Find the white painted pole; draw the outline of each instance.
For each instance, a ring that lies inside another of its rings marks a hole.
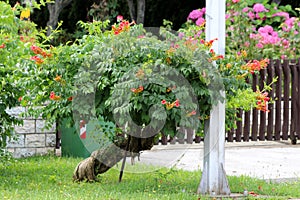
[[[230,190],[224,168],[225,153],[225,103],[220,102],[215,106],[212,109],[209,121],[208,121],[205,126],[204,153],[203,171],[200,183],[198,189],[198,193],[213,195],[230,195]],[[225,55],[225,18],[226,0],[206,0],[206,39],[207,41],[215,38],[219,38],[215,42],[212,47],[217,54]],[[221,93],[225,96],[225,92],[221,90]]]

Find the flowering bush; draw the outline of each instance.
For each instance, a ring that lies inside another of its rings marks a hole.
[[[209,117],[211,106],[221,99],[220,92],[224,83],[227,94],[228,110],[233,110],[227,113],[227,124],[232,126],[235,113],[232,111],[237,108],[251,109],[257,102],[258,94],[253,92],[245,80],[250,75],[265,67],[268,60],[245,62],[246,52],[242,51],[241,55],[231,58],[216,54],[211,48],[212,44],[215,40],[205,41],[200,37],[194,35],[190,29],[186,29],[178,36],[173,34],[166,28],[161,28],[161,33],[165,40],[159,40],[151,34],[146,32],[142,26],[131,24],[123,19],[119,18],[119,23],[112,26],[111,30],[100,32],[91,32],[71,45],[55,47],[45,50],[32,43],[29,48],[34,56],[38,56],[43,62],[31,59],[30,68],[22,76],[21,85],[31,92],[24,95],[22,102],[27,102],[26,106],[30,107],[29,111],[37,116],[41,115],[51,121],[74,115],[78,115],[86,120],[92,117],[103,116],[105,120],[112,121],[121,126],[131,118],[133,122],[139,125],[152,124],[155,130],[164,124],[163,132],[172,136],[176,133],[176,126],[193,127],[199,127]],[[242,101],[236,100],[239,95],[248,96]],[[46,106],[39,109],[32,108],[47,102]],[[81,24],[88,30],[92,30],[88,27],[96,24]],[[148,112],[152,108],[156,108],[150,117]],[[218,62],[219,70],[214,66],[212,62]],[[106,26],[105,22],[100,26]]]
[[[16,19],[13,11],[9,5],[1,1],[0,4],[0,71],[0,157],[3,152],[1,148],[5,147],[7,140],[12,137],[13,126],[16,125],[21,124],[21,120],[13,116],[9,115],[7,109],[19,105],[19,97],[22,95],[21,88],[16,87],[16,82],[18,79],[14,76],[17,68],[20,67],[20,61],[25,57],[23,56],[29,55],[30,51],[26,48],[29,47],[19,39],[20,37],[18,33],[23,34],[27,28],[31,26],[31,25],[25,22],[20,21]],[[31,38],[30,32],[27,32],[26,37]]]
[[[36,117],[41,116],[48,121],[48,125],[67,117],[73,118],[78,125],[80,120],[87,121],[92,118],[100,118],[107,121],[112,121],[120,127],[130,126],[130,132],[141,134],[137,126],[145,126],[145,131],[152,132],[161,129],[163,133],[174,136],[178,126],[198,128],[203,131],[203,122],[209,118],[211,107],[220,100],[223,101],[220,91],[225,89],[227,96],[227,124],[232,127],[236,108],[249,109],[259,103],[258,108],[267,111],[267,103],[268,99],[265,95],[267,91],[253,92],[246,81],[250,75],[266,67],[268,60],[256,60],[245,63],[247,52],[242,50],[233,56],[218,55],[210,48],[215,40],[207,41],[203,39],[203,21],[197,21],[203,15],[206,9],[202,9],[200,14],[196,12],[188,18],[196,21],[199,26],[188,26],[177,35],[173,33],[168,26],[160,29],[160,37],[165,38],[160,40],[154,35],[148,32],[140,25],[130,23],[119,16],[118,23],[113,25],[111,29],[107,30],[109,21],[88,23],[78,22],[86,31],[86,35],[71,44],[54,47],[46,44],[41,33],[37,33],[34,27],[30,22],[26,22],[26,32],[16,30],[9,38],[15,38],[10,42],[4,41],[8,33],[1,35],[1,51],[6,50],[0,60],[5,70],[12,69],[14,74],[11,78],[5,77],[19,92],[11,92],[14,102],[13,106],[19,102],[28,108],[28,115]],[[14,56],[10,56],[7,52],[18,52]],[[4,108],[10,107],[5,103]],[[247,98],[238,99],[242,96]]]
[[[51,37],[47,38],[43,33],[36,30],[36,25],[29,21],[23,21],[18,18],[18,16],[24,8],[17,4],[12,8],[8,3],[1,1],[0,4],[0,156],[8,140],[13,138],[13,126],[22,124],[21,118],[9,114],[9,109],[19,105],[26,106],[31,103],[27,97],[27,93],[31,92],[31,88],[40,88],[35,90],[41,92],[41,88],[47,79],[47,75],[43,77],[39,77],[39,72],[42,71],[44,66],[40,66],[49,61],[47,61],[52,55],[47,51],[43,49],[48,46],[40,44],[39,40],[45,41],[41,38],[51,39]],[[29,83],[24,77],[30,77],[29,79],[36,79],[36,85],[31,85],[33,80]],[[39,96],[35,94],[36,97]]]
[[[248,55],[247,59],[257,59],[264,58],[275,59],[294,58],[299,55],[300,34],[299,32],[300,26],[299,17],[292,17],[296,14],[289,5],[285,6],[279,6],[274,3],[269,4],[266,0],[252,1],[227,0],[226,23],[227,30],[226,43],[226,54],[234,55],[237,51],[246,50]],[[191,12],[188,17],[188,19],[196,24],[196,25],[204,27],[205,21],[205,7]],[[201,29],[198,34],[203,34]]]

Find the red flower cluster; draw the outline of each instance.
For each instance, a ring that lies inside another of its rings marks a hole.
[[[34,52],[32,53],[34,53],[38,55],[39,54],[43,56],[45,59],[47,57],[51,57],[52,55],[53,54],[49,54],[41,48],[37,46],[33,45],[29,48]]]
[[[209,41],[206,41],[202,39],[200,39],[200,43],[206,45],[204,46],[208,47],[209,51],[209,55],[212,57],[207,60],[210,62],[215,61],[219,59],[224,59],[224,56],[222,55],[216,55],[215,51],[212,49],[211,48],[214,42],[218,40],[218,38],[216,38]]]
[[[38,65],[43,63],[44,62],[40,57],[36,55],[37,56],[33,56],[29,59],[35,61],[36,65],[37,63]]]
[[[190,112],[185,116],[189,117],[195,115],[196,115],[196,111],[194,110]]]
[[[3,48],[7,47],[6,46],[4,43],[0,45],[0,49]]]
[[[167,94],[168,93],[175,89],[176,89],[176,85],[175,85],[171,87],[168,87],[166,90]]]
[[[246,64],[240,67],[243,69],[247,70],[251,73],[253,74],[256,71],[258,71],[262,69],[266,68],[269,63],[269,59],[264,59],[260,61],[256,60],[250,61]]]
[[[163,100],[160,102],[164,105],[166,105],[167,110],[169,110],[173,108],[175,105],[175,107],[179,107],[180,105],[179,101],[177,98],[175,101],[171,103],[166,101],[167,100]]]
[[[61,82],[62,78],[63,77],[58,75],[53,79],[57,82]]]
[[[201,38],[200,42],[209,48],[211,48],[213,44],[214,41],[218,40],[218,38],[216,38],[209,41],[206,41],[206,42],[202,39]]]
[[[210,56],[212,57],[207,60],[210,62],[220,59],[224,59],[224,56],[222,55],[216,55],[216,54],[213,49],[210,49]]]
[[[21,35],[20,38],[21,41],[25,43],[27,42],[34,43],[35,43],[36,39],[33,37],[25,36]]]
[[[136,94],[137,94],[143,91],[144,90],[143,86],[139,86],[138,88],[131,88],[131,91]]]
[[[262,111],[265,112],[269,112],[268,105],[268,103],[270,99],[268,96],[268,93],[267,92],[261,93],[260,91],[256,91],[257,97],[256,96],[257,100],[257,109]]]
[[[116,25],[112,25],[112,30],[114,33],[116,35],[122,32],[127,31],[129,30],[131,25],[136,23],[134,22],[129,23],[128,21],[123,19],[123,16],[119,15],[117,17],[117,21],[120,23]]]
[[[36,54],[41,54],[43,51],[40,47],[33,45],[29,48]]]
[[[37,46],[33,45],[30,48],[35,55],[36,53],[36,55],[31,57],[30,59],[36,62],[36,64],[42,64],[44,61],[40,58],[39,54],[40,55],[44,58],[53,56],[51,55],[53,54],[49,54],[41,48]]]
[[[56,95],[55,92],[52,91],[50,94],[50,97],[48,97],[52,100],[55,100],[56,101],[61,99],[61,97]]]

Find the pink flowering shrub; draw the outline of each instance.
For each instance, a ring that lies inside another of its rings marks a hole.
[[[283,59],[288,58],[294,58],[300,55],[300,22],[296,12],[289,5],[285,6],[279,6],[274,3],[265,3],[268,1],[259,0],[254,3],[251,1],[227,0],[226,23],[227,30],[226,31],[226,54],[235,54],[237,50],[243,50],[247,51],[248,57],[250,59],[257,58],[272,58],[274,59],[279,58]],[[205,8],[194,10],[188,15],[188,23],[193,23],[198,26],[201,27],[202,31],[200,29],[195,33],[202,37],[205,37],[203,33],[205,22]]]
[[[193,10],[189,15],[187,19],[187,20],[191,20],[195,21],[196,25],[199,26],[203,25],[205,22],[205,14],[204,16],[206,9],[204,8],[201,9]]]
[[[263,4],[257,3],[253,5],[253,10],[256,14],[256,15],[261,12],[266,12],[270,11],[266,9]]]
[[[267,25],[263,27],[261,27],[259,28],[257,32],[259,32],[256,34],[250,33],[250,39],[253,39],[257,41],[256,47],[260,49],[263,49],[266,45],[270,44],[271,45],[280,45],[282,39],[278,37],[278,32],[274,31],[273,27],[269,26],[271,25]]]

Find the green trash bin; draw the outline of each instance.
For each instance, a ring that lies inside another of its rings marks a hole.
[[[85,158],[89,157],[91,152],[86,148],[82,140],[83,140],[80,136],[75,127],[69,127],[70,121],[72,120],[68,119],[64,119],[62,123],[61,129],[61,152],[63,157],[80,157]]]
[[[109,132],[110,136],[115,131],[115,126],[113,123],[104,121],[102,117],[98,119],[92,120],[89,123],[85,124],[81,122],[79,126],[80,130],[78,130],[74,127],[69,127],[71,119],[64,119],[62,123],[61,129],[61,151],[63,157],[80,157],[85,158],[89,157],[92,152],[98,149],[107,145],[111,144],[111,139],[107,138]]]

